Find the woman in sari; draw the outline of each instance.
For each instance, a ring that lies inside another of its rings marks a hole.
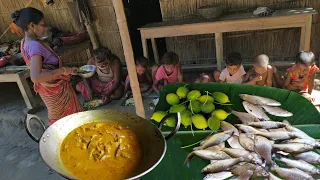
[[[19,26],[25,32],[25,37],[21,42],[21,50],[24,60],[30,69],[30,76],[33,83],[35,92],[39,94],[46,106],[48,111],[48,117],[50,125],[61,118],[77,112],[84,111],[69,81],[70,79],[70,75],[76,75],[76,68],[62,67],[61,59],[57,55],[51,48],[41,43],[38,39],[44,36],[46,30],[44,16],[42,12],[34,8],[28,7],[17,11],[11,15],[13,22]]]

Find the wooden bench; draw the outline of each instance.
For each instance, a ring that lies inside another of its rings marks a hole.
[[[216,51],[217,67],[220,71],[222,69],[223,53],[223,33],[228,32],[274,29],[285,28],[301,28],[300,43],[299,50],[310,50],[310,44],[312,20],[312,15],[318,13],[312,8],[302,8],[296,9],[276,10],[271,17],[256,17],[249,13],[233,14],[222,16],[221,18],[208,20],[202,19],[181,20],[177,21],[170,21],[148,24],[140,28],[141,37],[144,56],[148,58],[148,54],[147,39],[151,39],[152,47],[156,63],[159,63],[159,57],[156,42],[156,38],[195,35],[215,33],[215,41]]]

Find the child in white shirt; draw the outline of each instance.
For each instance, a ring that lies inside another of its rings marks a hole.
[[[246,73],[243,66],[242,65],[242,58],[240,53],[234,52],[232,52],[228,54],[228,55],[225,62],[226,66],[226,68],[221,71],[223,72],[216,70],[213,74],[215,82],[230,83],[237,83],[241,84],[243,82],[244,76]]]

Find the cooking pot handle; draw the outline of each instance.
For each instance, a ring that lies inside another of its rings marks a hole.
[[[25,119],[24,125],[28,135],[36,142],[39,143],[39,142],[41,138],[42,137],[38,137],[32,134],[31,122],[34,120],[35,120],[40,124],[42,129],[43,129],[43,133],[46,129],[46,127],[42,120],[37,116],[32,114],[27,114],[26,118]]]
[[[165,136],[165,139],[168,140],[173,136],[176,134],[180,127],[181,123],[181,116],[179,112],[177,113],[170,113],[165,116],[160,122],[158,127],[161,131],[161,129],[165,122],[169,117],[174,116],[177,120],[174,128],[169,135]]]

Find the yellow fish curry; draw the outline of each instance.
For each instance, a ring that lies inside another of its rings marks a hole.
[[[142,155],[142,151],[136,135],[127,127],[115,122],[104,122],[102,123],[89,123],[81,126],[69,133],[62,143],[60,150],[60,156],[65,167],[76,177],[83,180],[106,179],[124,179],[130,177],[140,162]]]

